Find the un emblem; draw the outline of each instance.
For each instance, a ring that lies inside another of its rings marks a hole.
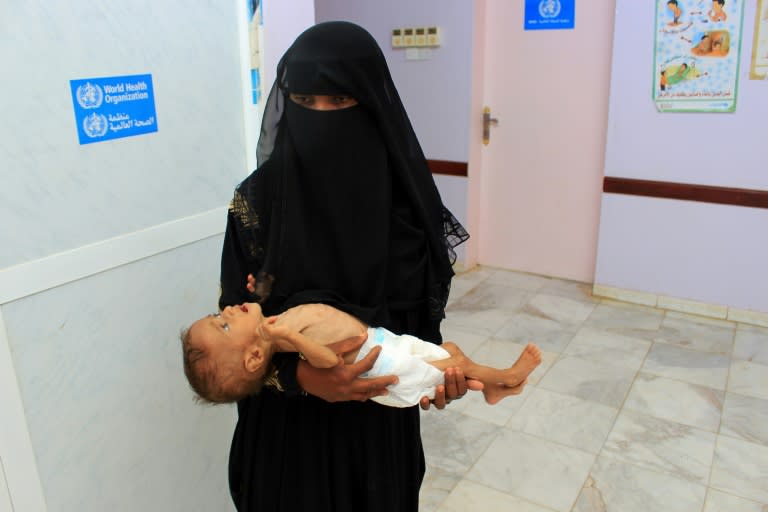
[[[92,84],[89,82],[84,83],[86,84],[81,85],[77,88],[76,95],[77,100],[80,106],[85,109],[90,109],[97,108],[102,104],[103,98],[103,92],[100,86]]]
[[[102,114],[98,114],[94,112],[84,118],[82,124],[84,132],[88,137],[92,138],[104,136],[107,132],[108,126],[107,118]]]
[[[562,7],[560,0],[543,0],[539,2],[538,11],[542,18],[552,18],[557,17],[560,13]]]

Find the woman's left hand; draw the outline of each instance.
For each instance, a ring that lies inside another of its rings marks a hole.
[[[420,405],[423,410],[429,410],[432,403],[439,410],[444,409],[446,405],[453,400],[460,399],[468,390],[479,391],[483,389],[483,384],[479,381],[465,378],[461,368],[447,368],[444,375],[444,384],[436,387],[434,399],[431,400],[425,396],[420,401]]]

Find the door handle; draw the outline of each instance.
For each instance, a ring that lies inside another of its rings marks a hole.
[[[498,125],[498,118],[492,118],[490,108],[486,106],[483,110],[483,133],[482,135],[483,145],[488,145],[490,141],[490,129],[491,125],[496,126]]]

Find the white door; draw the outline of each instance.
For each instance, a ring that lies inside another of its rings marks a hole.
[[[475,2],[473,69],[473,133],[470,150],[468,200],[469,228],[474,235],[467,262],[592,282],[594,275],[607,116],[611,49],[615,1],[576,0],[576,29],[570,30],[523,31],[525,1],[483,0]],[[491,110],[491,116],[498,119],[498,126],[491,128],[490,145],[483,147],[480,138],[482,109],[486,104]]]

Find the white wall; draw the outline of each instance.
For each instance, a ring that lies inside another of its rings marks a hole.
[[[0,23],[0,58],[4,65],[0,136],[0,248],[0,452],[10,499],[16,511],[231,510],[226,463],[235,416],[233,407],[203,408],[194,404],[181,370],[178,328],[216,306],[221,235],[233,186],[247,174],[242,105],[240,42],[244,28],[236,3],[163,1],[53,3],[18,1],[5,2]],[[71,79],[148,73],[152,75],[159,132],[79,146],[69,86]]]
[[[12,506],[9,495],[5,477],[2,463],[2,459],[0,457],[0,512],[12,512]]]
[[[244,174],[243,134],[237,18],[234,5],[226,10],[209,2],[190,4],[183,2],[91,2],[57,6],[47,2],[17,2],[3,10],[0,55],[4,66],[3,97],[0,114],[3,120],[0,159],[3,163],[2,203],[0,207],[0,239],[4,241],[0,259],[0,269],[225,205],[238,178]],[[80,146],[77,142],[69,79],[152,73],[159,129],[157,133]]]
[[[268,0],[261,2],[262,15],[264,23],[261,29],[263,33],[262,38],[266,45],[261,49],[264,67],[261,71],[261,78],[263,82],[263,97],[258,105],[253,105],[251,95],[248,90],[244,98],[246,151],[247,165],[248,169],[256,169],[256,150],[260,129],[262,112],[276,75],[276,70],[279,60],[298,35],[315,23],[315,13],[313,0]],[[246,72],[250,67],[248,56],[244,55],[243,67]],[[246,73],[243,79],[246,83],[250,83],[250,76]],[[242,45],[249,45],[245,34]]]
[[[386,1],[362,0],[315,0],[316,21],[344,20],[356,23],[367,29],[377,41],[385,56],[394,81],[427,159],[467,162],[469,158],[470,103],[473,3],[460,0],[392,0]],[[429,60],[406,60],[404,49],[392,49],[391,44],[391,31],[396,27],[438,25],[443,32],[443,45],[432,50]],[[434,174],[435,181],[445,204],[463,224],[467,224],[467,178]],[[465,243],[457,249],[459,259],[464,260]]]
[[[619,0],[617,4],[605,175],[610,176],[741,188],[768,189],[765,152],[765,121],[768,117],[765,82],[747,80],[754,25],[755,2],[746,2],[736,112],[731,114],[693,113],[689,114],[657,113],[651,98],[653,51],[654,3]],[[768,255],[768,210],[762,209],[603,193],[595,284],[768,313],[768,273],[764,270]]]

